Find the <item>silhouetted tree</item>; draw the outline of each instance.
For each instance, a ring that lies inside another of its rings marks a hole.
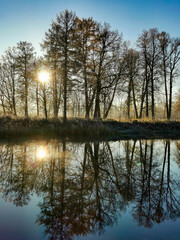
[[[77,26],[77,19],[75,13],[66,10],[57,15],[56,21],[52,21],[51,27],[45,35],[45,39],[42,45],[43,48],[46,52],[48,58],[51,63],[51,67],[53,64],[53,70],[54,74],[53,81],[54,86],[53,90],[54,94],[54,114],[57,118],[58,110],[57,87],[57,72],[59,68],[61,71],[61,76],[63,84],[63,100],[64,104],[63,111],[63,119],[66,123],[67,113],[67,105],[68,89],[72,87],[72,78],[76,73],[76,69],[75,65],[76,61],[76,48],[77,40],[75,35]]]
[[[28,103],[29,91],[29,87],[32,81],[32,75],[31,68],[34,62],[35,53],[32,44],[27,42],[19,42],[17,45],[16,67],[16,68],[18,79],[19,84],[18,88],[18,92],[20,96],[20,97],[24,103],[24,113],[27,118],[28,116]]]
[[[0,69],[1,75],[0,74],[1,82],[1,86],[0,90],[1,94],[1,101],[4,112],[5,114],[7,110],[10,114],[11,113],[16,116],[17,115],[16,106],[16,99],[17,95],[16,91],[17,87],[16,65],[16,49],[14,48],[8,48],[8,49],[2,57],[2,63],[0,67],[1,71]]]
[[[139,76],[139,54],[136,50],[132,49],[128,49],[126,54],[125,57],[125,72],[126,78],[128,82],[128,90],[127,107],[127,113],[129,120],[130,118],[130,113],[131,97],[131,93],[132,95],[133,101],[136,118],[138,118],[137,100],[136,94],[135,91],[137,83],[137,80]]]
[[[163,32],[159,34],[159,40],[162,58],[161,62],[162,62],[161,66],[163,78],[164,79],[165,95],[165,102],[167,119],[170,120],[171,116],[172,108],[172,94],[173,84],[175,79],[178,75],[177,68],[180,61],[180,40],[178,39],[171,39],[169,34],[165,33],[167,32]]]

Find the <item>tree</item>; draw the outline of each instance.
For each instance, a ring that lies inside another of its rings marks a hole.
[[[109,76],[107,79],[107,85],[103,87],[102,94],[102,101],[104,104],[103,119],[107,118],[110,111],[117,92],[118,92],[119,96],[124,90],[124,84],[125,68],[125,64],[124,57],[126,46],[126,42],[123,42],[122,37],[122,35],[120,35],[116,45],[113,50],[112,65],[106,70],[109,72]]]
[[[171,50],[169,65],[169,98],[169,107],[168,120],[170,120],[172,112],[172,102],[173,88],[173,84],[175,80],[179,75],[179,71],[180,55],[180,39],[179,39],[175,38],[177,39],[172,39],[171,42],[170,46]]]
[[[125,61],[125,78],[127,79],[128,83],[128,92],[127,107],[128,119],[130,119],[130,111],[131,97],[131,93],[132,93],[134,108],[136,116],[137,119],[138,117],[138,112],[136,100],[135,87],[137,79],[138,76],[139,78],[139,54],[136,50],[132,49],[128,49],[124,59]]]
[[[140,50],[141,67],[142,77],[143,75],[143,80],[141,94],[140,114],[140,118],[142,118],[144,101],[146,101],[146,107],[145,105],[146,111],[146,117],[150,116],[149,115],[149,87],[150,75],[148,57],[148,47],[149,41],[148,36],[148,32],[144,30],[142,34],[138,39],[137,41],[137,45]]]
[[[17,115],[16,106],[16,99],[17,95],[16,90],[17,86],[16,67],[16,63],[15,59],[16,55],[16,49],[14,48],[8,48],[8,49],[2,57],[1,74],[1,84],[2,84],[0,89],[1,95],[1,101],[4,111],[5,114],[6,110],[10,113],[16,116]]]
[[[180,40],[178,39],[171,39],[169,34],[165,33],[167,32],[163,32],[159,34],[159,41],[161,52],[161,57],[162,55],[161,62],[161,67],[162,75],[164,80],[165,94],[165,102],[167,119],[170,120],[172,111],[172,100],[173,86],[174,80],[178,75],[178,65],[180,61]]]
[[[73,76],[76,72],[75,66],[76,62],[76,47],[77,41],[75,36],[77,25],[77,19],[75,14],[71,11],[66,10],[57,15],[56,21],[52,21],[51,28],[45,34],[45,39],[42,45],[43,49],[45,50],[48,57],[50,61],[53,60],[51,66],[54,64],[53,70],[54,72],[54,114],[56,117],[58,112],[57,108],[58,106],[57,102],[58,102],[56,91],[57,91],[57,72],[60,68],[63,85],[63,100],[64,104],[63,111],[63,121],[66,122],[67,116],[67,105],[68,89],[72,87],[73,80]]]
[[[41,45],[43,51],[45,52],[44,57],[45,60],[52,73],[52,83],[53,81],[52,87],[53,107],[53,111],[54,117],[57,117],[58,115],[61,98],[61,92],[62,94],[61,85],[61,69],[59,55],[59,36],[58,27],[57,27],[55,22],[53,22],[51,26],[51,30],[50,28],[46,34],[45,32],[45,39]]]
[[[78,52],[79,52],[78,57],[78,63],[80,68],[78,72],[78,77],[82,82],[79,87],[82,87],[84,93],[85,101],[85,119],[89,119],[90,115],[90,111],[92,107],[95,95],[95,91],[94,82],[95,84],[94,74],[92,70],[92,56],[94,44],[96,44],[97,38],[97,24],[92,18],[84,19],[78,19],[78,26],[77,28],[79,41]]]
[[[17,45],[16,67],[16,68],[18,79],[19,84],[18,89],[19,94],[21,99],[24,103],[24,113],[27,118],[28,116],[28,101],[29,91],[29,87],[32,81],[32,77],[31,66],[33,65],[34,61],[35,54],[34,49],[31,43],[25,42],[19,42]]]
[[[157,70],[159,61],[159,54],[160,52],[158,42],[158,30],[155,28],[149,30],[149,45],[148,58],[150,73],[151,91],[151,108],[152,118],[156,117],[155,116],[155,80],[157,80],[157,76],[158,72]]]
[[[140,115],[142,118],[143,103],[146,95],[146,115],[148,118],[149,114],[149,94],[150,92],[151,100],[151,114],[153,119],[155,116],[155,92],[157,88],[159,82],[158,81],[159,75],[159,70],[160,50],[158,40],[158,31],[155,27],[154,29],[150,29],[147,31],[143,31],[142,35],[139,38],[137,44],[138,42],[138,47],[140,48],[142,59],[142,66],[144,79],[143,84],[142,91],[141,106],[141,110]]]
[[[180,113],[180,88],[176,98],[175,107],[174,106],[175,111],[177,114]]]
[[[111,30],[109,25],[105,23],[104,26],[103,26],[99,24],[98,29],[97,36],[97,40],[93,47],[92,66],[92,70],[94,74],[95,80],[96,95],[95,96],[94,118],[95,119],[99,120],[101,117],[101,107],[100,102],[103,90],[105,89],[109,89],[112,87],[116,80],[119,75],[116,71],[116,63],[118,63],[117,58],[118,49],[120,45],[122,37],[120,36],[119,36],[118,32],[112,31]]]

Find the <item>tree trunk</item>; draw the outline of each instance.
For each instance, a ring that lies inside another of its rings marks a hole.
[[[57,84],[56,69],[56,64],[55,64],[54,68],[55,74],[54,72],[53,85],[53,105],[54,117],[57,118],[58,116],[58,111],[57,96]]]
[[[143,110],[144,101],[145,95],[145,88],[144,90],[145,86],[144,88],[145,84],[145,79],[143,80],[143,84],[141,98],[140,111],[139,118],[142,118]]]
[[[85,118],[88,119],[89,119],[89,109],[90,111],[89,106],[88,91],[87,80],[86,67],[84,64],[84,85],[85,99]]]
[[[171,118],[172,108],[172,93],[173,81],[172,70],[170,73],[170,90],[169,101],[169,105],[168,120],[172,119]]]
[[[154,81],[153,72],[152,70],[151,81],[151,97],[152,103],[151,107],[152,115],[152,119],[154,119],[155,115],[155,109],[154,111],[155,106],[154,101]]]
[[[37,116],[39,116],[39,94],[38,90],[39,92],[38,85],[38,81],[37,79],[36,93],[36,104],[37,112]]]
[[[117,79],[114,87],[114,89],[113,94],[111,100],[107,109],[105,112],[103,117],[104,119],[107,118],[108,115],[112,105],[115,95],[118,82],[118,81]]]
[[[169,115],[168,97],[167,83],[167,79],[166,66],[165,58],[163,55],[163,67],[164,77],[165,91],[166,105],[166,109],[167,119]],[[164,52],[163,53],[164,55]]]
[[[15,86],[14,71],[14,65],[12,68],[12,74],[11,72],[12,76],[12,86],[13,84],[12,88],[13,87],[12,91],[13,97],[12,95],[13,108],[15,117],[17,115],[16,111],[16,107],[15,92]]]
[[[4,115],[6,115],[6,111],[4,103],[3,97],[1,97],[1,101]]]
[[[132,85],[133,99],[134,107],[137,120],[138,118],[138,114],[136,102],[135,93],[134,84],[133,77],[132,80]]]
[[[44,83],[43,87],[43,91],[44,105],[44,111],[45,117],[47,120],[47,107],[46,98],[46,94],[45,83]]]
[[[94,115],[94,119],[99,120],[101,116],[100,115],[100,95],[101,85],[99,77],[97,79],[97,84],[96,95],[95,106]]]
[[[128,93],[127,106],[127,111],[128,119],[130,119],[130,109],[131,95],[131,80],[130,80],[128,89]]]
[[[28,82],[26,77],[25,80],[25,117],[28,117]]]
[[[67,63],[68,59],[67,52],[67,34],[65,37],[65,52],[64,67],[64,85],[63,83],[64,87],[64,108],[63,119],[63,123],[66,123],[67,119]],[[66,27],[66,32],[67,30],[67,25]]]

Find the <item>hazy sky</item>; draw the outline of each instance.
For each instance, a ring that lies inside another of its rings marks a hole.
[[[32,43],[39,54],[40,48],[39,44],[43,38],[45,31],[47,31],[50,25],[52,19],[56,19],[56,14],[66,9],[75,11],[79,17],[92,17],[96,20],[102,23],[108,21],[114,30],[116,29],[120,32],[122,32],[125,40],[129,40],[133,43],[135,42],[139,34],[141,34],[142,30],[157,27],[160,31],[164,30],[174,37],[180,36],[180,0],[103,0],[0,0],[0,56],[9,46],[13,46],[20,41],[27,41]]]

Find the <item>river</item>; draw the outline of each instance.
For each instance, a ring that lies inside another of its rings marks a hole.
[[[66,140],[50,139],[52,140],[34,140],[18,142],[0,142],[0,207],[1,211],[0,218],[0,240],[39,240],[43,239],[84,240],[180,240],[180,140],[134,140],[83,142],[73,142]]]

